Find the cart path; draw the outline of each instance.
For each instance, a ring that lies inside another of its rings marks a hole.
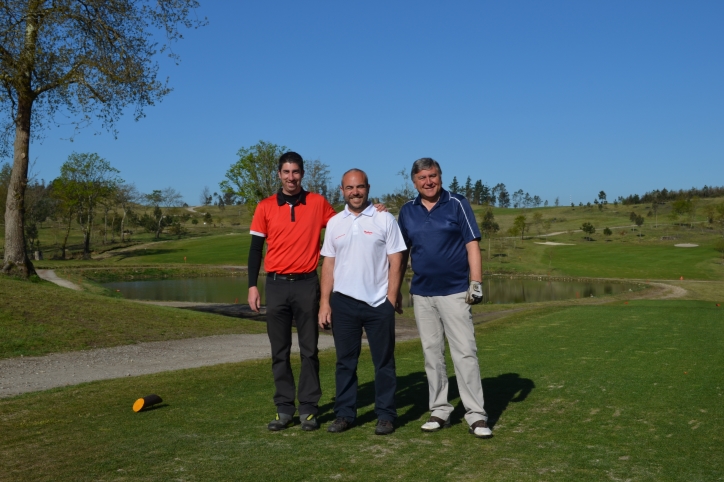
[[[227,363],[232,363],[270,357],[270,345],[266,334],[240,334],[212,336],[179,340],[141,343],[116,347],[55,354],[38,357],[22,357],[0,360],[0,398],[36,391],[93,381],[141,375]],[[319,349],[323,350],[333,347],[332,336],[321,334],[319,338]],[[292,353],[299,353],[296,338],[293,342]]]

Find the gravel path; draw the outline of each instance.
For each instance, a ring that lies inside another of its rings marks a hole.
[[[223,335],[171,341],[142,343],[117,347],[56,354],[39,357],[22,357],[0,360],[0,398],[63,386],[99,380],[143,375],[160,372],[270,357],[270,349],[267,334],[246,334],[242,335]],[[320,350],[333,347],[332,336],[320,334],[319,343]],[[299,349],[295,338],[291,351],[298,353]]]

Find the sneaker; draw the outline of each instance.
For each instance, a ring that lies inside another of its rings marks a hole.
[[[431,416],[426,423],[421,426],[422,431],[427,432],[435,432],[440,430],[444,428],[450,428],[451,424],[449,419],[445,420],[439,418],[434,416]]]
[[[313,431],[318,429],[319,425],[314,414],[302,415],[300,414],[301,425],[301,429],[305,431]]]
[[[292,423],[292,415],[280,413],[277,413],[275,419],[268,424],[268,430],[273,431],[279,431],[288,428]]]
[[[346,431],[351,425],[345,418],[341,417],[337,417],[333,423],[329,425],[327,431],[333,433],[340,433]]]
[[[393,423],[391,421],[379,419],[376,426],[375,433],[377,435],[387,435],[393,433],[395,430]]]
[[[479,420],[474,423],[470,426],[469,433],[473,435],[478,438],[488,438],[492,437],[492,433],[491,429],[487,425],[486,420]]]

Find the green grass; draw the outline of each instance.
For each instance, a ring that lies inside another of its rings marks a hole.
[[[493,272],[549,274],[555,276],[569,276],[646,279],[679,279],[682,275],[685,279],[724,280],[724,264],[721,256],[713,247],[716,237],[710,234],[686,230],[677,232],[677,240],[662,240],[658,234],[642,241],[631,235],[614,237],[607,243],[604,236],[594,235],[595,242],[584,241],[581,233],[558,236],[544,239],[528,239],[523,242],[519,240],[494,241],[490,244],[491,259],[488,259],[488,244],[486,239],[481,242],[484,270]],[[570,243],[570,246],[548,246],[535,243],[547,241]],[[691,243],[700,245],[695,248],[678,248],[673,245],[679,243]]]
[[[629,480],[634,481],[689,480],[719,480],[724,462],[724,384],[724,312],[711,302],[673,301],[632,301],[603,305],[543,309],[478,327],[478,344],[487,408],[495,424],[494,439],[483,441],[468,436],[453,378],[451,397],[456,408],[452,428],[435,434],[422,434],[418,427],[427,414],[427,387],[418,340],[397,345],[399,425],[396,433],[387,437],[374,436],[372,367],[367,349],[360,360],[359,425],[344,434],[304,433],[296,426],[280,433],[269,433],[265,427],[273,413],[273,388],[268,361],[257,361],[98,382],[0,400],[0,479],[5,480],[469,480]],[[323,389],[321,422],[331,422],[334,352],[324,352],[320,360]],[[134,399],[152,393],[160,394],[166,403],[156,409],[136,414],[130,410]]]
[[[218,265],[222,264],[237,265],[246,265],[247,261],[251,237],[249,233],[231,233],[222,235],[167,241],[152,247],[142,248],[124,253],[118,255],[117,262],[121,264],[128,263],[184,263],[184,257],[189,264],[203,264]]]
[[[590,245],[595,243],[583,243],[575,246],[563,246],[545,247],[542,256],[544,261],[550,251],[554,260],[553,264],[559,272],[573,276],[582,276],[612,278],[665,279],[693,278],[707,280],[724,279],[724,266],[717,257],[717,253],[705,243],[696,248],[678,248],[671,245],[650,245],[599,243],[594,247]]]
[[[265,325],[257,322],[185,310],[147,305],[101,295],[74,291],[45,282],[34,283],[0,277],[0,358],[35,355],[92,348],[108,347],[147,341],[158,341],[211,335],[235,333],[262,333],[266,331]]]

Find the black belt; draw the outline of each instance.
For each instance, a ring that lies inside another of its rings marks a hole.
[[[267,273],[267,277],[277,280],[294,281],[307,279],[316,277],[318,272],[314,271],[307,273],[300,273],[280,274],[272,272],[271,273]]]

